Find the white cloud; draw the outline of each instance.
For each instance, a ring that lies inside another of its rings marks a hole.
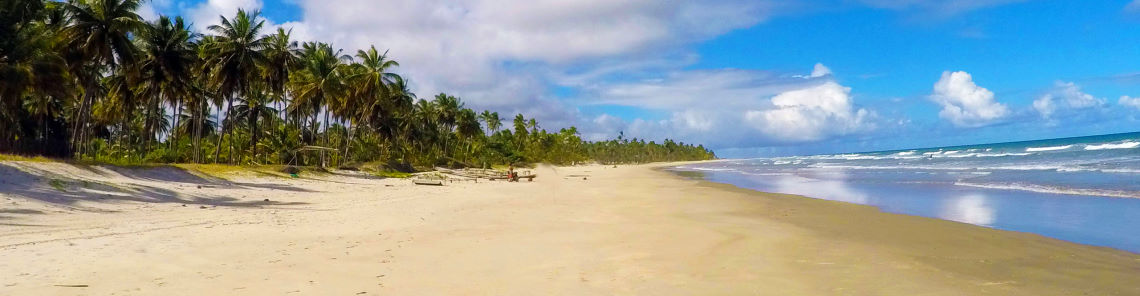
[[[1130,2],[1124,8],[1125,12],[1131,13],[1135,13],[1140,12],[1140,0],[1134,0]]]
[[[774,108],[763,110],[749,110],[744,115],[744,120],[753,128],[774,139],[784,142],[803,142],[820,140],[833,135],[842,135],[869,128],[867,124],[868,111],[864,109],[853,110],[850,89],[832,81],[814,87],[782,93],[772,98],[771,102]]]
[[[225,16],[228,18],[232,18],[240,8],[250,12],[260,9],[263,5],[260,0],[208,0],[186,10],[186,16],[198,32],[208,33],[207,28],[212,25],[220,24],[220,17]]]
[[[1055,85],[1054,89],[1035,100],[1032,105],[1035,110],[1043,117],[1048,118],[1061,108],[1075,110],[1101,106],[1105,104],[1105,100],[1097,98],[1089,94],[1083,92],[1075,83],[1057,81]]]
[[[625,130],[627,135],[645,138],[673,137],[685,141],[704,143],[714,147],[748,147],[810,142],[871,131],[876,128],[874,114],[868,110],[856,107],[849,88],[841,85],[829,75],[816,77],[793,75],[778,75],[766,72],[737,70],[672,72],[662,77],[617,84],[594,86],[594,104],[637,106],[663,112],[668,115],[666,120],[636,120],[607,125],[607,133],[616,134],[616,129]],[[819,64],[815,72],[822,68],[827,68]],[[603,127],[596,125],[584,130]]]
[[[975,84],[970,74],[962,71],[954,72],[945,71],[940,79],[934,86],[934,91],[930,98],[942,107],[939,114],[941,118],[948,120],[956,126],[963,127],[978,127],[992,124],[1009,114],[1009,110],[1006,105],[996,102],[992,92]]]
[[[146,1],[142,3],[136,13],[145,20],[148,21],[154,21],[158,19],[159,15],[166,14],[162,12],[171,8],[173,3],[169,0],[153,0],[149,1]]]
[[[817,63],[814,67],[814,68],[810,76],[810,77],[815,78],[821,77],[828,76],[833,74],[832,71],[821,63]]]
[[[1118,103],[1123,106],[1130,107],[1138,109],[1140,109],[1140,97],[1121,96],[1118,102]]]
[[[617,64],[624,68],[610,69],[609,73],[629,71],[629,67],[645,66],[640,61],[688,55],[684,45],[714,37],[734,29],[749,27],[767,18],[780,4],[774,1],[723,0],[703,1],[601,0],[566,1],[554,0],[465,0],[455,1],[433,0],[394,0],[381,3],[370,0],[298,0],[303,12],[303,21],[284,25],[293,27],[298,38],[315,38],[346,49],[349,53],[373,45],[381,49],[391,49],[390,54],[402,64],[400,71],[411,79],[412,85],[419,93],[428,94],[445,91],[463,97],[471,106],[501,110],[518,109],[534,103],[536,98],[547,95],[550,84],[587,84],[593,81],[560,81],[568,75],[572,71],[597,73],[593,69]]]

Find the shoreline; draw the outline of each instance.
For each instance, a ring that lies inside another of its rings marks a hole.
[[[0,218],[0,295],[84,294],[169,295],[393,294],[530,295],[539,290],[557,294],[690,294],[1065,295],[1078,294],[1123,295],[1140,293],[1140,256],[1111,248],[1087,246],[1026,233],[1013,232],[936,219],[883,212],[874,207],[788,195],[764,193],[727,184],[687,179],[659,169],[680,163],[542,168],[535,182],[456,183],[441,187],[416,186],[405,180],[360,178],[336,175],[319,181],[244,177],[222,183],[198,184],[171,176],[172,172],[147,174],[127,170],[122,177],[41,166],[74,177],[106,178],[103,182],[137,189],[136,195],[76,201],[49,198],[75,198],[76,191],[61,195],[41,180],[20,188],[0,183],[0,201],[7,205]],[[146,197],[171,192],[176,201]]]
[[[1090,244],[1067,240],[1031,232],[997,228],[978,225],[957,221],[933,217],[929,217],[911,214],[901,213],[887,212],[876,206],[856,203],[812,197],[806,195],[777,193],[742,187],[735,184],[718,182],[706,180],[702,177],[684,176],[684,171],[669,170],[677,166],[671,165],[665,166],[655,167],[653,169],[659,171],[672,174],[680,178],[689,179],[699,181],[701,186],[726,190],[749,192],[757,193],[760,195],[787,195],[815,200],[819,200],[859,206],[868,207],[885,214],[900,215],[918,218],[931,219],[961,224],[973,227],[1039,236],[1045,238],[1089,247],[1100,248],[1124,252],[1135,255],[1140,256],[1140,252],[1136,252],[1124,249]]]

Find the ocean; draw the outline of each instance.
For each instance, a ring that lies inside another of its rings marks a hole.
[[[1110,247],[1140,253],[1140,132],[1133,133],[989,144],[858,153],[735,160],[679,166],[671,170],[697,172],[704,179],[762,191],[802,195],[810,197],[876,206],[883,211],[930,217],[1007,230],[1028,232],[1084,244]]]

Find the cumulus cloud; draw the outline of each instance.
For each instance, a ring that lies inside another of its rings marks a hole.
[[[744,113],[745,123],[774,139],[786,142],[796,142],[817,141],[833,135],[841,135],[857,131],[869,127],[866,122],[868,111],[864,109],[854,110],[849,88],[832,81],[814,87],[782,93],[771,99],[772,108],[764,110],[750,110]]]
[[[1049,118],[1060,109],[1069,110],[1075,110],[1101,106],[1105,105],[1105,100],[1097,98],[1089,94],[1083,92],[1079,86],[1071,82],[1064,82],[1058,81],[1050,92],[1043,95],[1037,99],[1032,104],[1033,108],[1044,118]]]
[[[378,4],[370,0],[299,0],[304,12],[304,21],[290,24],[306,36],[313,36],[352,51],[374,44],[379,48],[388,49],[400,62],[416,88],[426,93],[454,92],[478,106],[520,106],[530,101],[535,90],[544,91],[552,78],[548,73],[564,73],[571,67],[609,59],[636,60],[655,57],[662,52],[676,53],[675,46],[711,38],[734,29],[748,27],[766,19],[778,5],[773,1],[720,0],[702,1],[588,0],[584,1],[524,0],[493,1],[489,0],[393,0]],[[512,86],[503,86],[503,81],[514,81]]]
[[[1118,104],[1119,104],[1126,107],[1130,107],[1138,109],[1140,109],[1140,97],[1121,96],[1118,102]]]
[[[814,68],[810,76],[810,77],[815,78],[827,76],[832,75],[832,71],[821,63],[817,63],[814,67]]]
[[[948,120],[956,126],[963,127],[978,127],[988,125],[996,122],[1009,114],[1009,109],[1006,105],[996,102],[993,92],[975,84],[970,74],[962,71],[954,72],[947,71],[942,74],[941,78],[934,86],[934,92],[929,98],[943,108],[939,114],[941,118]]]
[[[631,136],[650,138],[667,136],[711,145],[715,147],[747,147],[812,142],[869,131],[876,128],[874,112],[856,107],[850,88],[843,86],[829,75],[821,74],[826,67],[819,64],[813,71],[816,75],[780,75],[768,72],[740,70],[695,70],[670,73],[661,77],[622,83],[595,86],[593,104],[636,106],[661,111],[668,115],[666,119],[611,122],[605,127],[613,134],[618,128]]]
[[[195,28],[197,30],[201,32],[206,32],[209,26],[220,24],[220,16],[225,16],[230,19],[235,15],[238,9],[243,9],[249,11],[259,10],[263,5],[260,0],[208,0],[186,10],[186,16]]]

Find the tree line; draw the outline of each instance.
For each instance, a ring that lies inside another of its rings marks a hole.
[[[575,127],[545,131],[536,120],[517,113],[507,127],[498,112],[471,110],[460,98],[443,93],[421,99],[409,89],[408,81],[394,71],[400,64],[374,46],[349,54],[325,42],[297,42],[286,29],[270,30],[259,13],[240,10],[234,16],[219,16],[220,24],[209,26],[204,33],[195,32],[183,18],[163,16],[147,22],[136,13],[142,0],[9,0],[0,5],[0,153],[29,154],[110,162],[174,162],[343,166],[376,161],[403,167],[444,165],[485,166],[493,164],[548,162],[562,165],[592,160],[608,163],[715,159],[713,152],[701,146],[665,140],[662,144],[621,138],[597,142],[583,141]]]

